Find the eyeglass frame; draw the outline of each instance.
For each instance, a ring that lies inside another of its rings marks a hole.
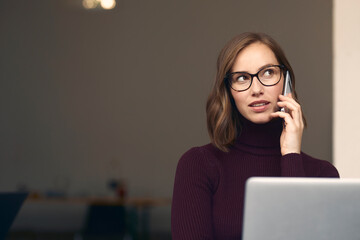
[[[256,77],[260,83],[264,86],[268,87],[273,86],[279,83],[281,79],[281,74],[279,79],[276,83],[269,85],[264,84],[259,78],[258,74],[263,70],[269,67],[279,67],[282,71],[286,69],[287,68],[283,65],[281,64],[279,65],[268,65],[261,68],[256,74],[252,74],[247,72],[242,71],[240,72],[235,72],[227,73],[224,78],[224,81],[228,84],[230,88],[234,90],[234,91],[241,92],[248,90],[252,85],[254,77]],[[245,73],[250,75],[251,77],[250,83],[249,87],[243,90],[237,90],[232,87],[230,75],[231,76],[238,73]]]

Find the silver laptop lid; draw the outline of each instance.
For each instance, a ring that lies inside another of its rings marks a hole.
[[[244,217],[243,240],[305,240],[337,240],[341,239],[352,240],[360,240],[360,179],[306,178],[262,178],[250,178],[246,184],[245,206]]]

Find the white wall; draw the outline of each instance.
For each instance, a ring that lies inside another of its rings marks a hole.
[[[334,13],[333,24],[334,29],[333,33],[334,45],[334,89],[334,125],[333,130],[334,134],[333,141],[334,153],[333,151],[334,163],[340,173],[341,177],[360,177],[360,131],[359,126],[360,122],[359,103],[360,79],[359,68],[360,60],[360,32],[359,28],[360,20],[360,13],[359,15],[360,4],[360,0],[334,0],[334,5],[333,9]]]

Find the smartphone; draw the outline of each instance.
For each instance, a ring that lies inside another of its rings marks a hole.
[[[292,86],[291,79],[289,71],[287,71],[286,74],[284,86],[283,91],[283,95],[286,96],[292,92]],[[282,112],[286,112],[286,110],[283,106],[280,110]]]

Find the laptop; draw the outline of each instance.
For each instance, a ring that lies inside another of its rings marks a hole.
[[[8,232],[16,216],[22,205],[28,194],[29,193],[0,193],[0,240],[1,240],[5,239]]]
[[[246,184],[243,235],[243,240],[312,240],[360,240],[360,179],[309,178],[283,178],[255,177],[249,179]]]

